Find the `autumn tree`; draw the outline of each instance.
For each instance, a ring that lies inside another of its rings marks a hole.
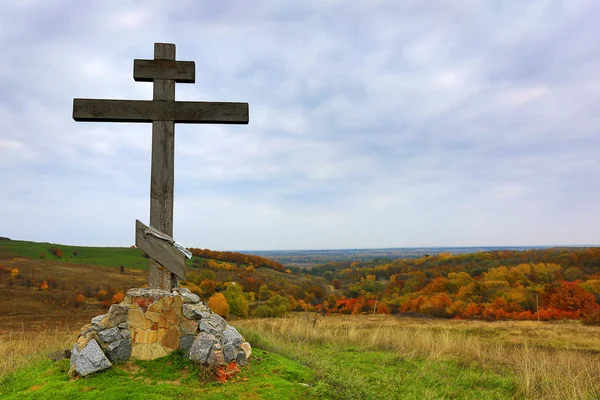
[[[203,295],[207,297],[210,296],[215,293],[216,286],[216,282],[214,280],[210,279],[205,279],[201,281],[199,286],[201,290]]]
[[[229,314],[229,306],[226,297],[221,293],[216,293],[208,299],[208,306],[211,310],[219,315],[224,318],[227,318]]]
[[[548,308],[554,308],[567,311],[576,311],[591,308],[595,303],[595,297],[575,282],[561,282],[560,286],[552,291],[548,299],[547,304]]]
[[[242,318],[246,318],[248,315],[248,302],[244,296],[242,287],[240,285],[233,283],[227,285],[227,289],[225,290],[224,295],[227,300],[229,307],[229,314]]]

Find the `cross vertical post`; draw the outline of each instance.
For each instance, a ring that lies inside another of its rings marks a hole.
[[[173,237],[173,209],[174,187],[174,120],[157,120],[152,122],[152,151],[150,199],[150,226],[159,230],[169,236]],[[177,287],[177,277],[167,269],[159,264],[154,259],[149,259],[149,269],[148,284],[149,288]],[[175,80],[153,79],[153,101],[175,101]],[[176,60],[176,49],[174,44],[154,43],[154,60]]]

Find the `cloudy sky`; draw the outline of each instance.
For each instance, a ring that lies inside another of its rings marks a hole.
[[[154,42],[176,43],[178,60],[196,61],[196,84],[177,84],[177,100],[249,102],[250,125],[176,125],[174,238],[185,246],[229,250],[437,246],[598,244],[600,231],[600,3],[596,0],[535,1],[465,0],[346,1],[100,0],[17,0],[0,2],[0,237],[69,244],[129,246],[134,243],[135,218],[148,223],[151,140],[151,124],[74,122],[72,118],[72,98],[152,99],[152,84],[132,80],[133,59],[152,59]]]

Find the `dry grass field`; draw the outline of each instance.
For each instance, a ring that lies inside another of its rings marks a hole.
[[[598,398],[600,394],[600,328],[583,326],[573,321],[556,323],[524,321],[494,322],[401,318],[390,316],[344,316],[318,317],[306,315],[280,319],[246,320],[235,323],[246,332],[256,332],[268,341],[269,347],[290,357],[301,360],[309,364],[319,362],[312,359],[307,347],[321,344],[344,346],[353,345],[359,350],[383,350],[396,352],[401,359],[453,360],[464,366],[473,366],[498,372],[508,371],[516,376],[519,397],[542,399],[577,399]],[[356,379],[352,375],[346,379]]]
[[[42,330],[60,328],[65,325],[82,325],[89,322],[90,318],[104,312],[100,300],[94,296],[88,296],[81,303],[76,303],[76,297],[78,293],[92,292],[96,294],[98,290],[126,290],[132,287],[140,287],[146,283],[146,271],[126,268],[121,275],[119,268],[97,266],[22,258],[2,258],[0,261],[5,271],[0,274],[0,332],[31,330]],[[17,279],[13,279],[8,271],[16,268],[20,271]],[[40,285],[44,280],[52,285],[46,290],[41,290]]]

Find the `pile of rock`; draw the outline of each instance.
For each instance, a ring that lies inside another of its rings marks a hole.
[[[92,323],[83,327],[71,352],[71,367],[69,372],[70,376],[84,376],[109,368],[115,363],[123,362],[130,358],[148,360],[163,357],[176,350],[182,349],[192,361],[205,366],[216,367],[234,364],[244,366],[251,355],[251,347],[234,327],[230,326],[224,319],[210,310],[197,296],[184,288],[176,288],[171,291],[152,289],[130,289],[122,303],[112,305],[107,314],[98,316],[92,319]]]

